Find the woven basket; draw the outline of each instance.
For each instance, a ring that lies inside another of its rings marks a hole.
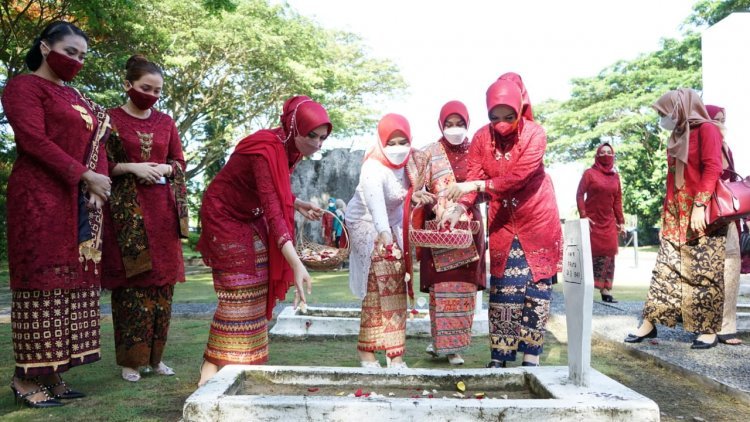
[[[473,242],[473,236],[472,231],[479,232],[479,222],[463,222],[464,224],[458,224],[452,231],[438,231],[438,221],[432,220],[425,223],[426,229],[415,229],[412,224],[414,210],[419,207],[413,207],[409,222],[409,239],[412,245],[422,247],[450,249],[468,248]],[[456,227],[464,227],[463,229]]]
[[[343,230],[343,235],[346,236],[347,244],[347,248],[337,248],[313,242],[303,235],[297,243],[297,252],[303,264],[309,269],[315,271],[331,271],[337,269],[349,256],[351,243],[346,226],[334,213],[324,209],[323,211],[330,214],[341,223]]]

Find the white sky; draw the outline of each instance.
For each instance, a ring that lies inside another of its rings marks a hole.
[[[503,73],[513,71],[522,75],[533,105],[551,98],[563,100],[569,98],[570,80],[579,77],[590,77],[619,60],[627,60],[659,48],[660,38],[680,36],[680,26],[691,12],[694,0],[515,0],[465,0],[461,1],[427,0],[286,0],[300,14],[311,17],[325,27],[345,30],[359,34],[374,56],[389,59],[398,65],[408,86],[407,94],[402,97],[384,99],[382,111],[404,114],[411,123],[414,146],[421,147],[440,138],[437,122],[440,107],[449,100],[458,99],[467,105],[471,120],[470,133],[487,123],[485,89]],[[571,164],[547,169],[553,176],[561,217],[571,216],[575,209],[575,193],[584,165]],[[358,147],[364,148],[375,139],[375,126],[371,134],[364,137]],[[326,148],[337,145],[335,131]],[[349,146],[349,142],[340,142],[341,146]]]

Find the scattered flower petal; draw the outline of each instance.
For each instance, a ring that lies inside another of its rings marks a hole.
[[[319,391],[319,388],[315,387],[311,387],[306,390],[309,392],[315,392]]]
[[[456,383],[456,387],[458,391],[463,392],[466,390],[466,386],[464,382],[462,381],[460,381]]]
[[[358,388],[354,394],[355,397],[361,397],[363,394],[361,387],[359,390]]]

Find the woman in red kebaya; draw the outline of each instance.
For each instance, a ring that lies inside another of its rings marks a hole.
[[[76,366],[100,360],[99,308],[102,206],[109,196],[110,188],[104,144],[109,132],[109,120],[107,112],[64,82],[70,82],[81,68],[88,48],[88,38],[80,29],[69,23],[60,21],[49,24],[34,42],[26,57],[26,64],[33,73],[17,76],[9,81],[2,96],[2,104],[13,132],[18,154],[7,185],[7,209],[10,286],[12,293],[11,317],[13,345],[16,364],[11,386],[16,397],[30,407],[50,407],[63,405],[59,400],[85,397],[82,393],[70,389],[59,375]]]
[[[277,299],[283,300],[290,285],[295,284],[295,305],[305,302],[303,283],[311,290],[311,278],[294,249],[294,211],[298,211],[309,219],[320,219],[324,211],[310,203],[295,198],[291,190],[290,174],[301,159],[318,151],[332,130],[332,124],[324,107],[305,95],[288,98],[283,107],[280,127],[256,132],[240,141],[229,160],[208,187],[204,195],[201,210],[202,233],[198,245],[205,263],[213,269],[214,286],[218,297],[218,304],[210,330],[199,385],[205,384],[222,366],[230,364],[262,364],[268,360],[268,323]]]
[[[458,200],[467,207],[473,204],[478,193],[485,192],[490,195],[488,226],[490,241],[490,304],[489,315],[491,350],[491,360],[487,367],[505,367],[507,361],[515,360],[517,350],[524,353],[523,366],[537,366],[542,350],[551,297],[552,279],[556,274],[561,260],[562,232],[551,178],[544,171],[543,159],[546,147],[546,137],[543,127],[524,116],[523,94],[518,81],[499,79],[488,88],[486,98],[491,123],[477,130],[469,149],[467,182],[452,184],[448,190],[448,199]]]
[[[615,157],[613,149],[609,143],[605,143],[597,148],[594,165],[585,171],[579,184],[576,197],[579,214],[581,218],[588,218],[590,223],[590,234],[595,288],[600,290],[603,302],[617,303],[611,294],[615,267],[615,256],[618,251],[618,232],[624,232],[624,218],[622,208],[622,195],[619,175],[614,170],[614,161]]]
[[[698,94],[690,89],[683,88],[665,93],[652,106],[660,116],[660,126],[671,133],[667,147],[668,165],[666,192],[662,214],[661,242],[647,298],[643,310],[643,322],[634,334],[629,334],[624,341],[630,343],[638,343],[657,336],[656,323],[672,327],[681,321],[685,331],[699,334],[692,344],[691,349],[709,349],[717,344],[717,334],[722,328],[725,253],[727,226],[705,226],[705,208],[722,173],[722,134],[714,121],[710,118]]]
[[[431,157],[425,176],[426,189],[437,196],[437,205],[426,208],[425,221],[443,217],[447,214],[456,214],[455,218],[447,217],[458,221],[465,214],[468,220],[478,221],[481,227],[474,236],[474,244],[467,248],[449,249],[421,248],[419,255],[420,263],[420,280],[421,290],[430,295],[430,316],[432,340],[426,351],[434,356],[446,355],[451,364],[459,365],[464,362],[459,353],[466,349],[471,343],[472,327],[477,289],[484,290],[486,283],[485,254],[485,235],[478,200],[468,208],[446,200],[445,191],[451,183],[465,181],[467,176],[467,157],[470,144],[467,134],[469,116],[465,105],[459,101],[450,101],[442,107],[438,121],[439,127],[443,135],[438,141],[427,146],[425,150]]]
[[[180,236],[187,237],[188,233],[184,158],[176,126],[171,117],[153,108],[161,93],[164,83],[161,68],[142,56],[134,55],[126,63],[125,87],[129,100],[122,106],[108,110],[112,120],[113,133],[107,144],[110,173],[113,183],[109,209],[105,214],[105,229],[102,286],[112,290],[112,308],[117,364],[122,367],[121,374],[123,379],[134,382],[140,379],[139,367],[150,365],[159,375],[173,375],[174,371],[161,361],[168,333],[174,284],[185,281]]]

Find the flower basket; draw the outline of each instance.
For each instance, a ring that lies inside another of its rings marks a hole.
[[[423,247],[447,249],[452,249],[467,248],[473,244],[473,233],[479,232],[479,222],[473,221],[463,221],[458,223],[453,230],[449,231],[438,227],[438,221],[434,220],[427,221],[424,229],[420,229],[414,228],[412,223],[414,210],[419,207],[413,207],[409,221],[409,240],[414,246]]]
[[[328,246],[313,242],[303,235],[297,243],[297,252],[302,262],[309,270],[318,271],[331,271],[339,268],[344,261],[348,258],[350,251],[349,245],[351,244],[346,226],[335,214],[325,209],[324,212],[331,214],[342,226],[344,236],[346,236],[347,244],[347,248],[337,248],[332,246]]]

